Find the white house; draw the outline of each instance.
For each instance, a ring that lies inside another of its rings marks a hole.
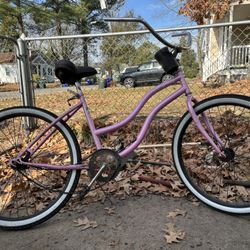
[[[16,57],[14,53],[15,52],[3,52],[5,53],[0,53],[0,83],[17,83],[18,81],[18,73]],[[44,79],[48,82],[54,82],[54,66],[46,60],[45,60],[41,54],[34,54],[30,57],[32,74],[37,74],[40,79]]]
[[[203,82],[205,82],[212,78],[216,75],[222,81],[234,80],[236,78],[243,78],[247,73],[250,61],[250,25],[238,25],[236,26],[231,26],[214,28],[206,30],[204,48],[203,66],[202,70]],[[250,0],[234,1],[231,3],[229,12],[225,15],[223,19],[217,20],[213,17],[207,21],[207,24],[211,24],[249,20],[250,20]]]
[[[0,53],[0,83],[17,83],[18,81],[17,67],[16,58],[15,54],[12,52],[7,52],[5,53]]]
[[[40,54],[36,54],[38,55],[32,56],[31,60],[32,74],[34,74],[38,75],[40,79],[44,79],[48,82],[54,82],[54,67],[51,63],[44,59],[44,57]]]

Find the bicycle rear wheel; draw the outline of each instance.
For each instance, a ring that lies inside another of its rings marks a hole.
[[[14,107],[16,108],[7,109],[0,112],[0,227],[8,229],[21,229],[30,227],[36,225],[45,221],[54,215],[64,206],[71,196],[78,182],[80,171],[78,170],[69,171],[40,169],[36,167],[20,165],[21,166],[11,166],[9,160],[18,156],[37,135],[57,117],[50,112],[36,108]],[[27,159],[30,163],[43,163],[57,165],[74,164],[79,163],[81,159],[79,146],[73,133],[68,126],[64,122],[60,122],[46,133],[47,136],[54,128],[54,132],[51,135],[35,153]],[[39,141],[45,139],[44,135]],[[36,147],[36,143],[32,149]]]
[[[206,114],[215,131],[224,143],[225,151],[228,155],[228,159],[224,160],[219,157],[197,129],[189,113],[184,115],[177,126],[173,141],[173,158],[178,173],[180,177],[189,190],[200,200],[210,206],[223,212],[244,214],[250,212],[250,98],[245,96],[233,95],[221,95],[204,100],[196,105],[195,110],[203,126],[207,131],[211,137],[216,142],[215,138],[206,126],[202,114]]]

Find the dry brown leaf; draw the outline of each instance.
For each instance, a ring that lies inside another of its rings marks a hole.
[[[127,183],[122,186],[126,194],[130,194],[131,185],[128,183]]]
[[[152,183],[150,182],[142,181],[142,182],[137,184],[137,187],[141,189],[146,189],[152,186]]]
[[[242,197],[246,197],[247,198],[249,194],[249,193],[245,187],[241,186],[237,186],[237,190],[239,193],[239,195],[240,193]]]
[[[130,179],[133,181],[138,181],[140,176],[141,175],[137,173],[133,175],[133,177],[132,175]]]
[[[157,185],[153,185],[151,188],[150,186],[150,190],[155,192],[156,193],[162,193],[167,191],[168,189],[169,188],[165,186],[160,184],[155,184]]]
[[[149,169],[152,173],[154,175],[161,176],[162,174],[162,168],[158,167],[149,167]]]
[[[167,228],[168,229],[162,230],[166,233],[164,237],[166,240],[167,244],[176,243],[177,243],[184,239],[184,238],[186,234],[185,232],[176,228],[174,224],[170,223],[168,223],[166,224]]]
[[[185,216],[187,212],[185,210],[177,209],[173,211],[168,213],[167,217],[170,218],[174,218],[180,215],[183,216]]]
[[[109,216],[110,215],[117,213],[115,211],[115,207],[105,207],[104,210],[106,210]]]
[[[81,227],[81,230],[85,230],[91,227],[94,228],[96,228],[98,225],[96,221],[91,221],[86,217],[82,218],[84,219],[79,218],[76,220],[72,222],[76,223],[75,227],[76,226],[77,227]]]
[[[181,189],[179,188],[183,186],[182,182],[179,180],[172,180],[174,181],[170,182],[171,187],[172,185],[173,190],[179,191],[177,190]]]

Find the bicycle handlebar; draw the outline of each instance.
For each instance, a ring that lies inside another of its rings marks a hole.
[[[158,40],[165,45],[173,49],[178,50],[180,51],[190,49],[187,47],[176,46],[168,42],[163,38],[153,29],[151,25],[148,24],[145,20],[138,18],[124,18],[118,17],[116,18],[106,18],[102,19],[105,21],[112,22],[138,22],[143,24],[155,37]],[[189,32],[185,32],[185,35],[188,35],[189,39],[189,43],[191,40],[191,35]],[[179,36],[183,34],[178,34],[175,36]]]

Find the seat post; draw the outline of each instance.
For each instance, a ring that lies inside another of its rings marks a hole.
[[[83,97],[83,92],[80,85],[80,82],[76,81],[75,84],[75,86],[79,95],[81,96],[79,97]]]

